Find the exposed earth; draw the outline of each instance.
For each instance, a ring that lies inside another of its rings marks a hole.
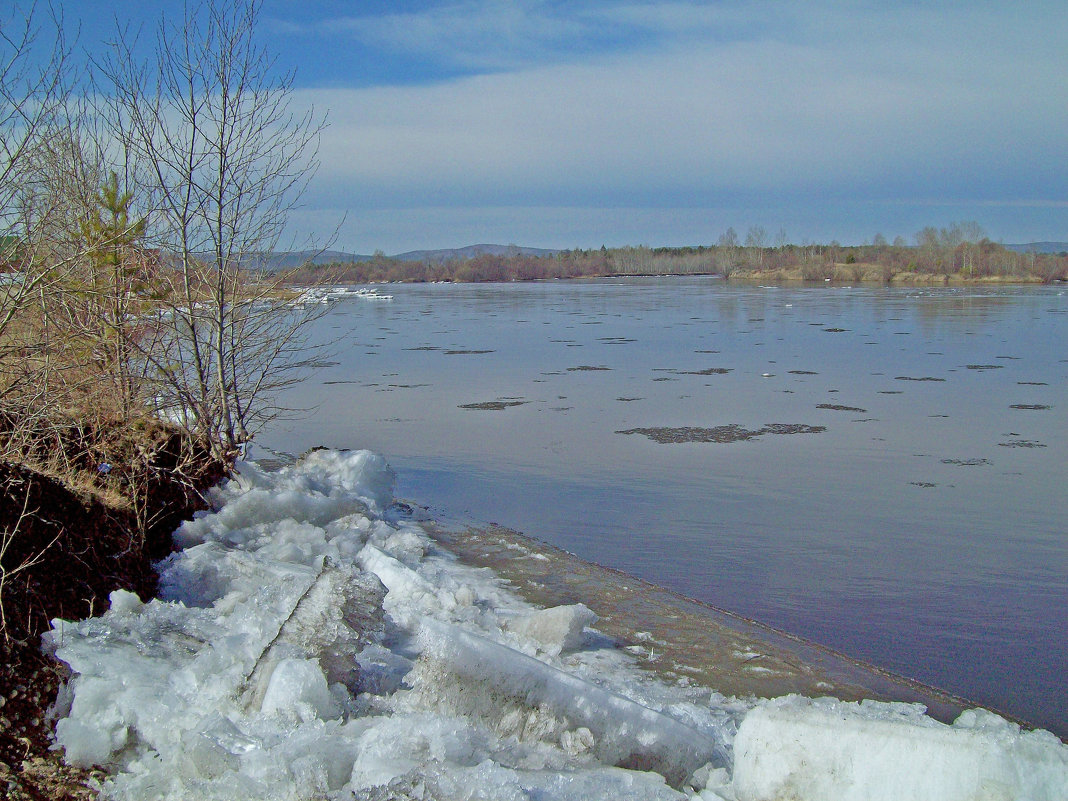
[[[72,471],[60,478],[11,462],[0,462],[0,722],[0,797],[14,799],[83,799],[96,797],[90,785],[96,773],[67,766],[52,746],[48,711],[65,676],[62,665],[40,651],[40,636],[53,618],[80,619],[105,612],[111,591],[125,588],[146,600],[155,594],[158,579],[151,564],[171,551],[170,533],[204,503],[200,492],[223,477],[226,468],[164,425],[59,428],[53,447],[66,453]]]

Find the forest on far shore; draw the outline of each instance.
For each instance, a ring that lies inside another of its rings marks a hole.
[[[528,255],[515,248],[503,254],[484,253],[470,258],[409,260],[389,257],[380,252],[366,260],[324,264],[305,263],[289,277],[295,283],[435,282],[496,282],[618,276],[673,275],[714,275],[738,279],[903,283],[1006,281],[1046,283],[1068,280],[1068,253],[1020,252],[989,240],[977,223],[955,223],[945,228],[927,227],[916,233],[912,244],[899,236],[892,242],[877,234],[869,245],[843,246],[837,242],[789,244],[781,231],[773,244],[763,227],[751,227],[743,239],[730,227],[714,245],[651,248],[647,246],[565,250],[548,255]]]

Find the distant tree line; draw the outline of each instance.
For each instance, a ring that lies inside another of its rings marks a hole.
[[[567,250],[551,255],[481,255],[448,261],[408,261],[390,258],[379,252],[367,261],[302,266],[292,275],[295,282],[367,283],[372,282],[497,282],[617,276],[712,275],[741,279],[859,282],[909,282],[1001,280],[1051,283],[1068,279],[1068,253],[1050,254],[1016,252],[990,240],[976,222],[958,222],[943,228],[926,227],[916,233],[911,243],[898,236],[892,243],[879,233],[867,245],[845,246],[837,242],[790,244],[781,229],[773,242],[764,228],[754,225],[743,238],[730,227],[711,245],[651,248],[647,246]]]

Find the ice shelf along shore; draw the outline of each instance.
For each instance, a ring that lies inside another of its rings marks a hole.
[[[393,503],[393,473],[382,458],[369,452],[321,451],[274,473],[243,462],[236,477],[213,491],[214,510],[182,526],[175,535],[181,550],[161,564],[161,597],[148,603],[118,591],[107,614],[77,624],[56,620],[45,646],[70,667],[71,676],[55,705],[56,739],[71,764],[105,766],[104,796],[121,799],[489,799],[683,799],[754,801],[758,799],[946,799],[1061,801],[1068,797],[1068,747],[1047,731],[1028,731],[985,710],[966,710],[951,724],[937,722],[918,704],[782,696],[766,700],[732,697],[690,681],[667,682],[638,667],[634,656],[597,629],[597,610],[576,603],[542,610],[522,600],[490,570],[467,565],[429,537],[427,528]]]

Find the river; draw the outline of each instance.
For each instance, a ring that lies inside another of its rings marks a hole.
[[[332,303],[311,331],[314,342],[330,343],[330,361],[282,396],[282,405],[310,410],[259,434],[257,445],[293,455],[317,445],[372,449],[386,456],[398,474],[398,493],[449,520],[499,523],[577,554],[1065,734],[1068,728],[1068,511],[1064,459],[1068,449],[1068,295],[1063,287],[762,287],[691,277],[482,285],[393,285],[377,288],[392,301],[353,298]]]

